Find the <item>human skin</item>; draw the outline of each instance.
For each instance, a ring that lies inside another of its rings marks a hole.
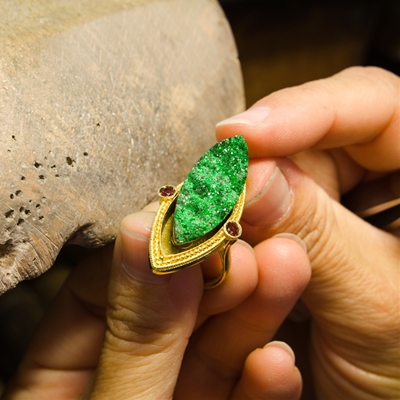
[[[317,396],[322,399],[394,399],[400,396],[400,289],[400,247],[398,237],[369,225],[339,204],[340,196],[363,182],[381,177],[400,169],[400,106],[399,77],[378,68],[355,68],[345,70],[331,78],[279,91],[259,101],[249,110],[219,124],[216,134],[219,140],[237,134],[243,134],[249,146],[251,161],[249,184],[249,198],[262,191],[261,195],[248,203],[243,219],[244,239],[256,247],[267,238],[281,231],[297,234],[306,244],[312,268],[312,278],[301,298],[312,314],[311,359]],[[288,202],[279,212],[268,198],[273,184],[281,186],[282,194],[281,204]],[[303,170],[298,169],[286,156],[290,156]]]
[[[247,185],[247,201],[242,220],[244,241],[238,241],[232,248],[232,269],[226,280],[217,288],[203,292],[201,267],[197,266],[169,276],[152,276],[148,266],[148,238],[154,216],[154,205],[125,219],[122,223],[112,259],[110,247],[95,254],[75,268],[38,331],[15,379],[5,395],[5,399],[74,399],[85,390],[82,398],[145,399],[298,399],[301,391],[301,377],[292,351],[283,343],[271,340],[300,296],[312,315],[311,357],[317,394],[320,399],[392,399],[398,397],[399,386],[399,239],[366,223],[339,204],[340,194],[364,181],[399,169],[399,78],[379,69],[352,68],[330,78],[277,92],[260,101],[246,113],[223,122],[217,128],[218,139],[243,133],[249,146],[251,160]]]
[[[238,241],[232,248],[232,266],[228,278],[215,289],[204,291],[201,268],[197,266],[172,275],[158,276],[151,273],[148,264],[148,239],[155,213],[153,204],[147,210],[127,217],[122,223],[112,259],[112,248],[106,248],[90,257],[75,268],[43,321],[14,381],[7,390],[4,399],[76,399],[87,388],[81,399],[117,399],[222,398],[239,399],[265,397],[275,399],[300,397],[301,377],[295,365],[294,354],[288,346],[280,342],[269,343],[276,330],[293,306],[308,282],[310,275],[309,261],[301,241],[291,235],[274,237],[265,242],[258,252],[263,261],[257,264],[255,251],[244,242]],[[193,380],[207,384],[201,390],[192,388]],[[188,360],[180,371],[185,349]],[[267,373],[253,374],[261,367]],[[185,378],[184,370],[192,370]]]

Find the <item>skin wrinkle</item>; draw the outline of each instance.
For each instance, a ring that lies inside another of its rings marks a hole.
[[[345,358],[357,360],[359,365],[365,365],[366,369],[370,368],[371,358],[374,362],[375,370],[370,369],[370,373],[379,373],[380,365],[375,353],[370,354],[370,350],[378,347],[382,349],[382,356],[381,361],[383,364],[387,362],[388,358],[394,357],[394,361],[398,359],[397,353],[398,345],[398,330],[389,327],[397,325],[392,323],[378,312],[374,313],[370,312],[372,305],[367,307],[364,300],[365,295],[365,291],[359,292],[359,296],[360,311],[354,310],[354,315],[359,315],[359,318],[355,318],[350,321],[343,321],[341,317],[342,312],[336,309],[332,312],[323,314],[321,318],[316,318],[317,325],[323,327],[325,319],[328,319],[328,327],[333,318],[337,330],[330,330],[329,340],[337,349],[338,353],[342,355],[345,343],[352,342],[351,351],[344,355]],[[370,333],[369,337],[365,332],[361,337],[357,333],[357,327],[361,324],[370,328],[364,330]],[[363,282],[356,286],[364,289]],[[391,304],[390,299],[387,304]],[[354,304],[350,304],[354,309]],[[343,293],[344,297],[347,294]],[[343,302],[343,299],[339,301]]]
[[[110,303],[108,306],[108,312],[111,313],[111,312],[119,314],[120,313],[131,313],[137,315],[139,321],[145,321],[144,325],[148,325],[147,321],[156,320],[154,321],[163,320],[166,314],[168,317],[168,312],[163,312],[159,311],[158,303],[157,299],[153,299],[155,306],[149,303],[146,294],[141,293],[136,295],[133,293],[124,294],[119,292],[118,297],[118,302],[114,301],[114,305]],[[166,326],[173,325],[173,322],[169,323],[168,321],[164,321]],[[134,323],[137,323],[136,318]]]
[[[349,272],[351,272],[352,282],[358,282],[355,288],[356,293],[359,287],[363,290],[359,293],[360,299],[359,304],[364,308],[365,302],[364,300],[366,293],[373,292],[380,294],[377,288],[385,286],[386,273],[382,270],[382,274],[376,275],[374,270],[367,270],[364,268],[349,268],[344,266],[354,264],[351,255],[344,258],[342,264],[342,269],[346,271],[347,279]],[[374,333],[379,328],[383,334],[386,330],[385,323],[382,321],[390,321],[386,324],[390,326],[391,317],[389,313],[385,319],[382,314],[382,311],[390,311],[393,307],[393,300],[391,292],[384,289],[379,296],[375,298],[374,302],[369,305],[368,312],[369,317],[364,323],[376,324],[373,330]],[[353,250],[357,252],[358,250],[357,260],[362,260],[364,250],[362,246],[357,249],[356,247],[352,246]],[[365,315],[365,311],[357,313],[361,315]],[[342,286],[347,284],[345,283],[335,283]],[[336,250],[337,255],[340,249]],[[366,264],[369,260],[365,260]],[[374,319],[374,315],[376,316],[376,320]],[[359,242],[357,239],[356,244]],[[370,312],[374,310],[376,312]],[[390,276],[388,278],[390,281]]]
[[[376,290],[376,288],[372,287],[367,275],[364,274],[360,279],[348,279],[352,282],[359,282],[352,291],[353,298],[359,298],[358,302],[348,302],[348,291],[337,294],[333,300],[334,303],[342,304],[342,307],[350,306],[353,310],[354,318],[350,321],[344,321],[342,316],[346,309],[331,308],[328,302],[326,309],[319,314],[315,316],[316,321],[321,328],[326,324],[328,328],[333,322],[336,329],[330,329],[331,335],[340,338],[345,338],[345,342],[349,342],[354,335],[357,327],[361,324],[369,328],[362,336],[356,335],[354,338],[353,345],[356,350],[354,358],[360,358],[359,353],[366,355],[371,347],[373,348],[377,337],[381,337],[379,344],[383,351],[387,347],[388,334],[386,327],[386,319],[380,312],[371,312],[374,304],[366,305],[365,297],[368,292],[368,286],[371,286],[371,290]],[[339,281],[343,279],[341,275],[337,273],[337,281],[336,285],[344,285]],[[334,287],[335,283],[332,282],[333,276],[330,281]],[[393,345],[396,341],[390,341]],[[390,326],[390,320],[387,324]],[[347,288],[351,291],[351,287]],[[370,332],[369,337],[367,332]]]
[[[393,345],[390,349],[386,349],[382,345],[382,357],[379,359],[368,350],[375,344],[369,342],[367,343],[353,334],[352,348],[349,350],[344,349],[344,340],[332,335],[325,335],[325,341],[330,344],[330,348],[335,349],[337,354],[342,358],[348,360],[349,364],[357,365],[357,368],[373,375],[380,375],[383,367],[386,371],[385,376],[394,378],[398,378],[398,367],[387,368],[385,366],[390,358],[393,358],[394,364],[395,366],[395,361],[398,360],[398,353]],[[363,354],[363,358],[360,358],[359,353]],[[347,338],[347,342],[349,342],[349,338]],[[388,354],[387,350],[391,350]]]
[[[161,368],[154,372],[154,376],[151,376],[145,372],[143,372],[141,368],[136,368],[135,374],[131,374],[131,364],[132,360],[128,360],[126,364],[126,371],[119,366],[119,369],[111,368],[119,374],[128,374],[132,378],[123,382],[119,381],[118,386],[114,389],[113,385],[114,385],[115,376],[111,375],[108,379],[106,374],[102,374],[101,378],[103,386],[107,387],[108,393],[112,398],[114,400],[120,399],[122,400],[134,398],[147,399],[153,399],[156,395],[160,395],[161,391],[159,382],[170,382],[166,385],[163,385],[162,392],[170,392],[169,388],[170,388],[174,385],[174,381],[169,378],[170,370],[166,370]],[[104,388],[100,388],[100,394],[99,399],[104,399]],[[132,388],[134,388],[140,392],[140,397],[137,397]],[[152,364],[149,360],[148,367]],[[167,399],[167,397],[162,397],[162,399]],[[155,375],[158,379],[154,379]]]
[[[112,362],[113,359],[106,355],[107,362],[104,377],[110,376],[110,383],[108,386],[102,377],[100,380],[102,385],[108,388],[109,393],[113,393],[113,399],[116,392],[108,387],[112,387],[115,378],[115,374],[130,377],[125,384],[130,385],[129,396],[127,397],[122,396],[121,399],[132,398],[137,398],[132,389],[137,390],[144,397],[145,393],[150,393],[143,398],[154,398],[155,395],[160,396],[160,393],[171,393],[176,382],[175,371],[179,370],[181,360],[175,356],[176,352],[176,347],[182,346],[181,341],[176,341],[155,353],[152,351],[147,354],[138,354],[135,348],[135,354],[118,352],[118,360],[114,362],[118,364],[118,368],[113,367]],[[136,367],[132,375],[132,362]],[[163,367],[167,362],[169,366],[167,369]],[[118,384],[118,393],[120,393],[120,381]],[[107,369],[111,370],[112,374],[107,374]],[[153,373],[148,373],[149,367]],[[105,347],[106,352],[109,349]],[[151,382],[150,386],[147,382]],[[167,386],[164,382],[168,382]]]
[[[131,313],[135,314],[135,317],[131,317],[117,314],[126,314],[127,309],[121,308],[122,309],[116,310],[107,316],[107,332],[112,336],[108,339],[114,338],[117,342],[120,341],[126,342],[128,347],[140,344],[141,346],[146,345],[151,345],[152,342],[159,341],[161,337],[165,337],[168,343],[170,337],[176,336],[176,329],[172,320],[170,324],[164,324],[168,325],[168,329],[164,326],[160,326],[159,323],[154,325],[154,327],[150,327],[146,321],[141,324],[146,327],[142,329],[139,325],[140,320],[143,320],[144,313],[140,312],[131,311]],[[133,320],[135,320],[135,327],[130,326]],[[120,344],[114,345],[117,349],[120,345]]]
[[[302,221],[297,221],[292,218],[290,214],[286,214],[284,224],[277,223],[275,228],[273,227],[275,232],[286,231],[294,231],[305,243],[308,250],[311,265],[317,265],[319,261],[319,258],[325,258],[326,249],[330,247],[325,244],[329,243],[329,235],[330,229],[325,225],[332,220],[331,218],[319,217],[317,221],[314,215],[329,215],[332,213],[328,202],[322,201],[319,200],[319,196],[315,196],[313,199],[303,202],[306,206],[305,210],[301,210],[303,215],[309,215],[311,218],[304,218],[307,222],[307,224],[302,226],[300,225]],[[295,212],[295,206],[293,205],[289,212]],[[321,212],[320,210],[322,206],[326,209]],[[313,269],[313,274],[319,272]],[[286,229],[288,224],[290,224],[290,228]],[[314,199],[317,203],[316,205]]]
[[[129,345],[129,342],[132,346],[132,347],[140,343],[140,345],[153,345],[153,342],[159,341],[161,336],[162,337],[168,338],[177,334],[174,332],[167,332],[163,330],[159,329],[145,328],[143,329],[139,328],[135,328],[135,332],[130,328],[128,322],[130,318],[119,319],[118,321],[114,321],[111,317],[108,320],[107,326],[108,332],[115,340],[125,342]]]
[[[313,337],[311,341],[311,352],[315,355],[311,359],[311,364],[313,371],[313,375],[318,378],[315,382],[315,387],[318,398],[326,400],[335,400],[338,398],[343,398],[343,390],[345,390],[346,396],[347,398],[349,394],[349,390],[342,387],[351,385],[347,380],[343,380],[336,370],[333,370],[327,361],[325,355],[319,346],[315,346],[316,329],[314,327],[313,332]],[[350,397],[356,399],[358,398]]]
[[[322,394],[321,398],[336,400],[340,395],[342,399],[344,393],[347,399],[348,398],[363,400],[376,400],[380,399],[363,390],[360,392],[358,387],[341,371],[336,368],[330,363],[326,353],[323,349],[323,345],[318,349],[313,348],[316,355],[315,359],[318,364],[319,361],[319,368],[323,368],[321,372],[325,371],[325,376],[329,376],[332,381],[325,388],[321,385],[320,389]],[[316,371],[317,375],[321,371]]]
[[[330,365],[336,372],[340,380],[345,384],[351,376],[351,384],[364,396],[365,396],[371,393],[371,387],[376,389],[374,394],[378,400],[383,396],[390,395],[392,390],[399,389],[396,375],[392,380],[392,378],[378,373],[369,371],[354,364],[345,358],[340,356],[338,352],[331,347],[328,340],[320,330],[316,331],[322,343],[320,351],[320,356],[324,354],[323,359],[327,360],[326,365]],[[364,380],[368,381],[369,385],[365,385]],[[370,384],[372,379],[375,383]],[[368,392],[366,391],[366,387],[368,387]],[[368,397],[359,397],[363,399]]]

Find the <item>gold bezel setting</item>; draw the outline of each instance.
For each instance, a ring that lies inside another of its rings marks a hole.
[[[241,228],[239,222],[244,205],[245,197],[245,186],[229,216],[219,228],[208,235],[196,240],[188,245],[182,246],[175,245],[171,239],[173,236],[173,213],[176,199],[179,194],[182,184],[175,187],[168,185],[163,187],[171,187],[175,190],[173,195],[165,196],[160,195],[160,205],[153,226],[150,239],[149,253],[150,265],[154,274],[166,274],[175,272],[179,270],[199,263],[212,254],[223,249],[225,253],[229,250],[230,246],[237,240],[241,233]],[[227,229],[227,224],[231,222],[236,224],[235,235],[230,234]]]

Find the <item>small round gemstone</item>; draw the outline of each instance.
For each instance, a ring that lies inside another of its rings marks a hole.
[[[230,236],[235,237],[239,237],[241,233],[241,229],[240,225],[236,222],[232,221],[230,221],[226,223],[225,228],[226,231]]]
[[[175,188],[173,186],[168,185],[161,187],[159,190],[159,195],[162,197],[173,197],[176,192]]]

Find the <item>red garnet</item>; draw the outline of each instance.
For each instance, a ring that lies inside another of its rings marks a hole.
[[[172,197],[175,193],[176,191],[174,187],[169,185],[165,186],[164,186],[159,189],[159,195],[162,197]]]
[[[237,222],[231,221],[230,221],[226,223],[225,228],[226,231],[230,236],[235,237],[239,237],[241,232],[241,230],[240,226]]]

